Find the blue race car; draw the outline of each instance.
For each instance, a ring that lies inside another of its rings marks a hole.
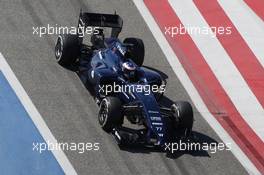
[[[88,27],[94,27],[90,39],[90,45],[84,43],[84,37],[80,33],[72,34],[62,34],[58,36],[55,48],[55,56],[58,63],[63,66],[68,67],[77,66],[76,71],[82,80],[93,92],[96,102],[99,106],[99,110],[98,119],[102,129],[114,135],[119,144],[136,143],[141,143],[149,145],[156,145],[163,146],[173,138],[189,137],[192,133],[193,119],[193,111],[191,106],[188,102],[182,101],[175,102],[171,107],[164,107],[158,102],[162,97],[165,90],[166,82],[159,73],[151,69],[142,66],[144,59],[144,45],[142,40],[137,38],[127,38],[122,42],[117,38],[122,29],[123,22],[120,16],[116,14],[106,14],[86,13],[80,12],[78,25],[78,29],[84,29]],[[136,130],[132,130],[124,126],[124,120],[125,116],[128,122],[141,126],[141,128]],[[105,37],[104,28],[111,28],[111,37]]]

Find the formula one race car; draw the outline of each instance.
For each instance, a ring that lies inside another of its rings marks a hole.
[[[123,21],[117,14],[106,14],[86,13],[80,12],[78,25],[78,29],[85,29],[88,27],[93,27],[93,31],[90,37],[90,45],[84,43],[84,38],[80,33],[72,34],[59,34],[55,48],[55,56],[58,63],[63,66],[68,67],[73,65],[77,66],[77,72],[83,82],[93,90],[96,102],[99,106],[98,120],[103,130],[112,134],[117,140],[119,144],[135,143],[137,142],[149,145],[157,145],[162,146],[176,135],[180,138],[190,136],[192,132],[193,120],[193,111],[191,105],[187,102],[182,101],[176,102],[170,107],[164,107],[159,104],[159,101],[162,97],[166,83],[159,73],[151,69],[142,66],[144,59],[144,45],[142,40],[137,38],[127,38],[122,42],[117,38],[122,29]],[[123,126],[125,116],[130,123],[140,125],[141,129],[132,132]],[[105,36],[104,29],[110,29],[111,33],[109,37]]]

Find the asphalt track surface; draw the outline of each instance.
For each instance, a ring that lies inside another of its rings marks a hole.
[[[166,104],[176,100],[185,100],[190,101],[190,98],[175,75],[158,45],[132,1],[126,0],[95,0],[91,1],[79,0],[72,1],[68,0],[61,0],[53,1],[41,0],[37,1],[31,0],[0,0],[0,11],[0,35],[1,39],[0,46],[0,51],[4,56],[40,113],[58,142],[100,142],[100,151],[87,151],[82,154],[75,151],[64,151],[78,174],[179,174],[247,174],[245,170],[240,164],[230,151],[220,151],[214,154],[207,152],[180,153],[169,157],[164,153],[149,149],[141,148],[131,148],[124,150],[120,150],[111,136],[102,131],[97,121],[97,116],[98,108],[93,99],[84,86],[76,74],[57,65],[54,58],[54,43],[57,37],[53,35],[40,37],[32,34],[33,30],[32,27],[52,25],[76,26],[80,8],[93,12],[113,13],[116,10],[124,20],[124,26],[120,37],[123,38],[132,36],[142,38],[144,41],[146,49],[145,65],[160,70],[169,77],[167,89],[165,95],[169,98],[162,101]],[[206,122],[201,115],[195,108],[195,119],[194,130],[200,141],[214,142],[212,141],[222,142],[219,138]]]

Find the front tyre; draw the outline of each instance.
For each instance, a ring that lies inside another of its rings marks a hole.
[[[191,133],[193,125],[194,118],[193,117],[193,111],[192,107],[190,103],[185,101],[177,101],[179,102],[175,102],[171,107],[171,110],[173,114],[173,121],[175,127],[176,125],[178,129],[183,132],[182,134],[186,135],[184,136],[189,136]]]
[[[76,61],[80,54],[80,45],[78,35],[70,34],[60,34],[57,39],[57,41],[55,47],[55,56],[56,60],[60,65],[65,66],[70,66]]]
[[[114,97],[106,97],[101,101],[100,106],[98,117],[99,124],[100,124],[103,130],[107,132],[111,132],[115,127],[118,127],[122,125],[123,121],[123,115],[121,111],[122,107],[121,101],[118,98]]]

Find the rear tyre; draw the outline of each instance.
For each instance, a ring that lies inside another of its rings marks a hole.
[[[133,60],[138,66],[142,66],[144,61],[145,50],[143,41],[141,39],[135,38],[126,38],[124,41],[125,44],[130,44],[132,45],[130,49],[128,50],[127,57]]]
[[[56,60],[60,65],[65,66],[70,66],[74,63],[75,63],[80,54],[80,45],[78,37],[78,35],[68,34],[60,34],[58,37],[55,47],[55,56]]]
[[[111,132],[115,127],[119,127],[122,125],[123,121],[123,115],[121,111],[122,107],[121,101],[118,98],[114,97],[106,97],[101,101],[100,106],[98,117],[99,124],[101,125],[102,129],[106,131],[107,132]]]
[[[171,107],[171,109],[173,113],[174,127],[176,126],[177,128],[178,129],[183,132],[182,134],[186,135],[184,136],[189,136],[191,133],[193,125],[194,118],[193,117],[193,112],[192,107],[190,103],[185,101],[177,101],[179,102],[175,102]]]

